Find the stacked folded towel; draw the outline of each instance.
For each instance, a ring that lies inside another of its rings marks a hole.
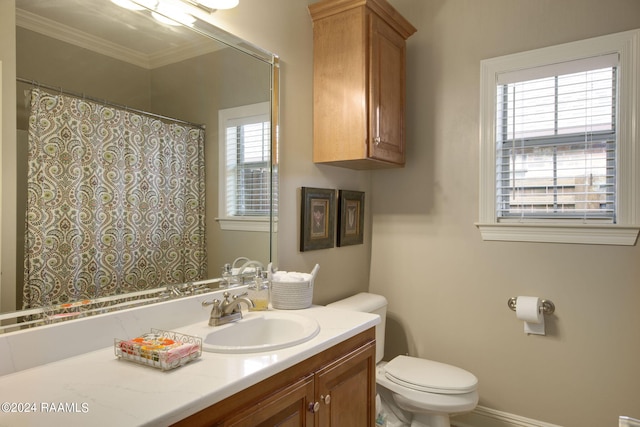
[[[312,278],[312,275],[308,273],[279,271],[275,271],[272,276],[272,281],[279,282],[310,282]]]

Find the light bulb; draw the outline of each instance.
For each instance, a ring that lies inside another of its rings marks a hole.
[[[158,21],[165,24],[173,26],[183,25],[190,26],[195,22],[195,18],[189,14],[181,10],[177,5],[164,3],[160,3],[155,10],[158,12],[152,12],[152,16]]]

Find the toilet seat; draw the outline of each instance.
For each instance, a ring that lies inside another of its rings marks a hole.
[[[430,393],[445,394],[453,395],[473,392],[477,388],[478,380],[473,374],[460,368],[442,363],[408,356],[398,356],[385,365],[385,374],[386,378],[395,383],[413,390]]]
[[[409,388],[390,380],[385,373],[386,365],[390,362],[380,362],[377,366],[376,382],[379,387],[382,387],[390,391],[394,394],[394,399],[399,406],[404,410],[416,413],[423,413],[426,411],[437,414],[454,414],[467,412],[473,410],[479,401],[479,397],[477,389],[469,393],[461,394],[452,394],[430,393]]]

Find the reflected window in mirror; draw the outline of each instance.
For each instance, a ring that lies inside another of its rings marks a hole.
[[[220,110],[219,115],[220,132],[219,139],[220,154],[219,205],[219,222],[224,230],[269,231],[272,179],[270,166],[271,158],[271,137],[270,106],[268,102],[254,104]]]

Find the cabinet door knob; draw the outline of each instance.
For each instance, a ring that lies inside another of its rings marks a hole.
[[[330,395],[323,396],[321,395],[320,399],[322,402],[323,400],[325,404],[330,404],[331,399]]]
[[[374,139],[374,143],[375,145],[379,145],[381,142],[381,138],[379,137],[375,137]]]
[[[318,402],[311,402],[313,403],[309,403],[309,409],[308,407],[309,412],[314,413],[316,413],[320,408],[320,403]]]

